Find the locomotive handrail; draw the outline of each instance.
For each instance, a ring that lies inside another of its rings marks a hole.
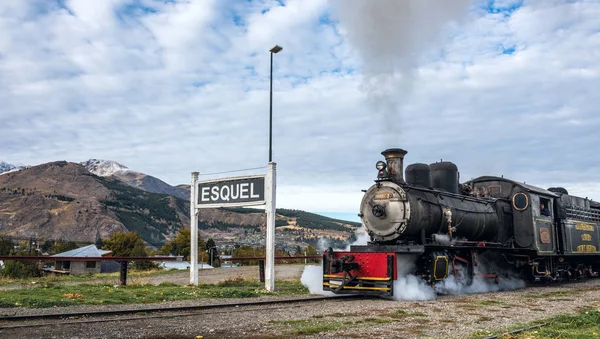
[[[316,255],[312,256],[275,256],[275,260],[280,260],[299,259],[320,259],[323,257],[320,255]],[[265,260],[265,257],[235,257],[231,258],[221,258],[222,261],[256,261]]]
[[[95,257],[78,257],[56,256],[0,256],[0,260],[29,261],[179,261],[179,262],[183,261],[183,256],[163,256],[141,257],[138,256],[134,257],[117,257],[113,256]]]

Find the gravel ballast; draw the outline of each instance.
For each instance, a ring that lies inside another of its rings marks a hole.
[[[446,295],[430,301],[397,301],[378,299],[322,301],[260,307],[236,307],[214,310],[192,315],[174,315],[168,318],[143,318],[134,320],[85,324],[74,324],[5,329],[0,329],[0,337],[5,338],[195,338],[238,338],[242,337],[259,338],[290,337],[339,338],[467,338],[475,331],[496,330],[519,324],[533,322],[559,314],[574,313],[589,307],[600,308],[600,278],[590,281],[545,287],[530,287],[513,291],[464,295]],[[80,306],[45,309],[0,309],[3,315],[49,312],[71,312],[154,306],[146,305]],[[242,299],[208,299],[160,303],[164,306],[267,300],[290,297],[265,296],[260,298]],[[0,326],[10,326],[16,323],[1,322]]]

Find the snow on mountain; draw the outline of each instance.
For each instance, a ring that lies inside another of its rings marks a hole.
[[[24,166],[16,166],[11,164],[5,163],[7,162],[0,161],[0,175],[4,174],[18,171],[23,169],[27,167]]]
[[[134,172],[129,169],[125,166],[118,163],[114,161],[103,160],[97,159],[88,159],[90,160],[81,163],[86,169],[96,175],[101,176],[110,176],[118,173],[129,172]]]

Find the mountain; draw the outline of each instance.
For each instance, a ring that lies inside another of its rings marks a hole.
[[[18,171],[25,168],[24,166],[16,166],[11,164],[5,163],[7,162],[0,161],[0,175],[6,173],[11,172]]]
[[[95,242],[97,238],[106,238],[116,231],[135,231],[150,245],[158,247],[176,234],[179,229],[189,226],[189,199],[182,199],[172,195],[149,192],[135,187],[121,179],[131,174],[144,175],[117,163],[109,164],[92,161],[82,164],[63,161],[58,161],[30,167],[0,175],[0,234],[22,239],[37,238],[86,242]],[[199,226],[203,238],[213,237],[218,243],[230,243],[254,245],[264,244],[265,213],[261,210],[237,208],[233,209],[202,209]],[[360,224],[328,218],[301,211],[277,209],[276,240],[286,246],[314,243],[319,239],[329,238],[333,241],[346,241]],[[99,176],[91,172],[88,168],[106,176]]]
[[[153,193],[167,194],[184,199],[189,199],[189,189],[187,190],[172,186],[157,178],[149,175],[131,170],[127,167],[114,161],[94,159],[89,160],[81,163],[86,169],[92,173],[102,177],[108,177],[113,176],[131,186]]]
[[[189,202],[173,196],[147,192],[128,185],[113,176],[107,177],[98,176],[90,172],[81,164],[60,161],[35,166],[0,176],[0,234],[23,238],[35,237],[39,238],[94,242],[98,237],[105,238],[117,231],[136,231],[149,244],[159,246],[183,227],[189,227]],[[242,224],[259,225],[263,217],[259,214],[238,217],[232,216],[230,212],[214,210],[203,213],[203,222],[208,223],[224,220]]]

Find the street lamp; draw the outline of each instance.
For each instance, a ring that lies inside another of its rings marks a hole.
[[[276,45],[271,49],[270,50],[270,82],[270,109],[269,132],[269,163],[272,162],[272,100],[273,92],[272,94],[273,78],[273,54],[275,54],[281,51],[282,47],[278,45]]]

